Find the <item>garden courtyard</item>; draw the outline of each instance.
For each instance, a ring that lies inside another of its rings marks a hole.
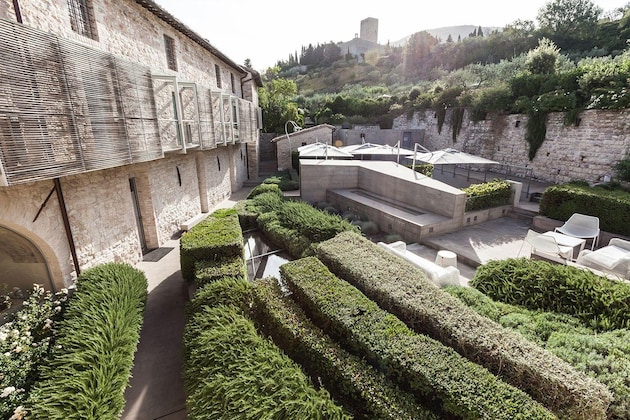
[[[180,272],[179,239],[174,239],[164,246],[174,249],[157,262],[143,261],[136,267],[146,273],[149,284],[149,291],[142,334],[135,361],[131,385],[126,392],[127,404],[122,418],[130,420],[139,418],[177,420],[186,418],[184,389],[181,374],[183,344],[182,336],[186,320],[185,305],[190,295]],[[467,284],[474,275],[477,266],[493,259],[504,259],[517,257],[530,224],[530,220],[504,217],[454,232],[427,239],[424,244],[408,244],[408,250],[430,261],[435,261],[438,250],[449,250],[457,254],[461,284]],[[458,171],[454,177],[451,168],[443,173],[436,171],[433,177],[460,188],[476,182],[483,182],[484,173],[473,173],[470,178],[468,172]],[[229,208],[247,197],[250,191],[250,186],[235,193],[217,208]],[[530,201],[525,189],[521,198],[521,207],[527,212],[537,212],[538,203]],[[548,185],[543,183],[531,182],[530,194],[543,191]],[[529,249],[525,246],[520,256],[529,256]]]

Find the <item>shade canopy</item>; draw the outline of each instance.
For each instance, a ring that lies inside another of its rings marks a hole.
[[[334,157],[339,157],[352,158],[353,155],[338,148],[327,144],[321,143],[314,143],[314,144],[306,146],[301,150],[299,152],[299,157],[321,157],[325,158]]]
[[[413,154],[413,150],[401,148],[397,146],[381,145],[371,145],[368,147],[362,147],[349,151],[354,155],[387,155],[391,156],[406,155]],[[367,143],[363,146],[369,145]]]
[[[342,150],[348,152],[353,152],[356,150],[368,149],[373,147],[377,147],[381,146],[381,145],[370,143],[360,143],[362,144],[358,144],[343,146],[339,148]]]
[[[412,154],[406,158],[411,159],[415,158],[417,160],[435,165],[458,164],[469,164],[473,165],[494,164],[500,164],[499,162],[484,158],[479,156],[473,155],[451,148],[447,148],[436,151]]]

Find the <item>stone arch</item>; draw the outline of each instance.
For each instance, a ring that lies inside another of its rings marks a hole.
[[[17,287],[29,290],[34,283],[42,284],[46,290],[56,291],[64,287],[63,277],[61,267],[54,251],[45,241],[25,228],[18,225],[0,222],[0,283],[6,283],[10,288]]]

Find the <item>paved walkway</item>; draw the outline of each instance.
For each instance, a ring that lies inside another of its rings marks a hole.
[[[157,262],[140,262],[136,267],[146,273],[149,285],[144,321],[129,388],[126,390],[125,397],[127,403],[121,419],[126,420],[181,420],[186,419],[184,394],[182,377],[183,345],[182,336],[186,320],[185,305],[188,299],[188,288],[181,275],[179,253],[179,239],[173,239],[164,244],[162,248],[174,248]],[[232,207],[236,202],[246,198],[251,188],[244,188],[233,194],[226,200],[213,209]]]
[[[174,239],[162,246],[174,248],[157,262],[140,262],[136,267],[146,273],[149,283],[149,292],[142,332],[133,370],[131,383],[125,394],[127,405],[121,417],[125,420],[182,420],[186,418],[183,385],[181,376],[183,350],[182,335],[185,323],[185,304],[188,299],[188,289],[181,276],[179,258],[179,240]],[[527,231],[528,223],[519,219],[504,218],[463,229],[459,231],[426,240],[424,244],[410,244],[407,249],[434,262],[438,250],[445,249],[457,253],[462,283],[466,284],[474,275],[475,267],[489,260],[516,257]],[[245,187],[215,208],[231,207],[249,193],[250,189]],[[526,249],[523,256],[530,252]]]

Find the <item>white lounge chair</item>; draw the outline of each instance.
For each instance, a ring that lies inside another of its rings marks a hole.
[[[594,251],[588,250],[584,250],[580,253],[576,262],[581,265],[601,271],[605,273],[613,274],[621,277],[625,279],[630,279],[630,242],[619,238],[612,238],[607,246]]]
[[[599,218],[597,217],[586,215],[578,213],[574,213],[562,226],[556,228],[555,231],[566,235],[588,240],[588,239],[592,239],[592,243],[591,250],[593,250],[597,244],[600,232],[599,223]]]
[[[541,234],[530,229],[527,233],[527,235],[519,251],[518,256],[521,252],[525,243],[529,244],[531,247],[531,255],[539,256],[549,260],[566,264],[567,260],[573,259],[573,247],[558,245],[555,239],[551,236]]]

